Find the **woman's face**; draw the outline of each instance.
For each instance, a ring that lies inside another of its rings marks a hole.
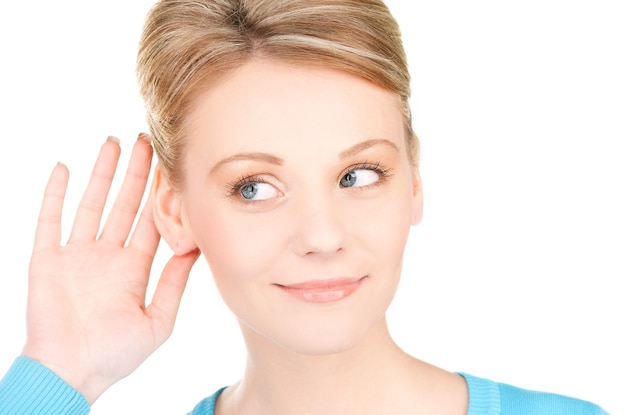
[[[291,66],[267,60],[253,60],[198,97],[187,121],[184,185],[179,202],[184,229],[207,259],[222,297],[241,322],[243,328],[296,352],[314,354],[338,352],[352,347],[383,319],[398,283],[406,240],[411,223],[417,223],[421,216],[421,189],[416,173],[408,159],[399,97],[358,78],[335,70]]]

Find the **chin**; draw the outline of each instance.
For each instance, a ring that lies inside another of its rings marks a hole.
[[[294,334],[289,340],[280,344],[293,353],[310,356],[321,356],[341,354],[357,348],[361,344],[367,336],[364,333],[347,330],[311,330],[307,332]]]
[[[366,344],[368,339],[371,340],[377,338],[381,328],[386,331],[386,326],[384,314],[386,307],[381,307],[379,313],[372,313],[373,309],[369,310],[371,314],[367,315],[356,313],[355,315],[337,314],[313,318],[293,315],[286,319],[276,322],[272,327],[258,328],[240,321],[241,328],[248,348],[270,348],[280,353],[280,350],[298,355],[313,356],[325,356],[341,354],[357,349]]]

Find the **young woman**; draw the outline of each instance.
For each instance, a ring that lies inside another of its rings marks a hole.
[[[409,105],[409,74],[397,26],[384,5],[377,1],[292,1],[206,2],[160,1],[148,16],[140,48],[138,72],[152,136],[142,135],[136,144],[122,188],[100,232],[103,210],[120,151],[115,138],[104,143],[66,245],[60,246],[61,213],[68,176],[65,166],[56,166],[46,189],[31,262],[28,313],[28,338],[22,354],[4,380],[0,393],[8,413],[83,413],[113,383],[128,375],[170,335],[189,271],[200,253],[206,258],[221,295],[238,320],[248,353],[242,380],[200,402],[193,414],[393,413],[398,414],[568,413],[603,414],[594,404],[557,395],[530,392],[468,375],[448,372],[409,356],[390,337],[385,315],[399,281],[403,255],[410,226],[421,222],[422,188],[417,163],[419,146],[413,130]],[[149,270],[161,236],[176,254],[165,268],[149,306],[145,306]],[[159,160],[149,198],[135,228],[131,231],[148,178],[153,142]]]

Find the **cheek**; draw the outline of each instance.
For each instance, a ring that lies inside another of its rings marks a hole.
[[[410,194],[401,192],[392,192],[389,198],[382,198],[362,211],[359,219],[353,223],[353,229],[355,233],[361,240],[366,241],[370,245],[371,249],[376,251],[377,255],[383,255],[386,260],[395,259],[401,259],[411,225],[411,199]]]
[[[404,252],[411,224],[411,212],[410,197],[403,200],[401,195],[396,194],[395,202],[382,203],[375,211],[377,213],[369,218],[370,224],[362,229],[361,240],[367,241],[366,251],[371,268],[373,290],[377,293],[371,300],[372,313],[384,313],[395,295],[401,276]]]
[[[228,290],[239,290],[263,277],[264,271],[268,269],[276,258],[272,251],[277,252],[279,235],[276,228],[268,227],[264,221],[256,221],[248,215],[242,215],[223,202],[219,203],[194,204],[188,211],[189,227],[197,244],[209,263],[215,281],[223,296],[228,297]]]
[[[407,215],[400,216],[398,210],[393,210],[386,213],[387,220],[381,221],[386,223],[378,227],[376,238],[371,239],[376,243],[378,259],[375,266],[378,275],[383,277],[384,281],[379,281],[385,287],[388,297],[385,301],[390,302],[394,294],[400,279],[403,261],[403,257],[410,226],[410,220]]]

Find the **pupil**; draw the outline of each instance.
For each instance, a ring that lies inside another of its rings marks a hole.
[[[344,175],[340,181],[342,186],[347,187],[351,187],[355,184],[356,180],[356,173],[353,171]]]
[[[252,183],[246,185],[241,188],[241,195],[246,199],[253,199],[257,192],[257,185],[256,183]]]

